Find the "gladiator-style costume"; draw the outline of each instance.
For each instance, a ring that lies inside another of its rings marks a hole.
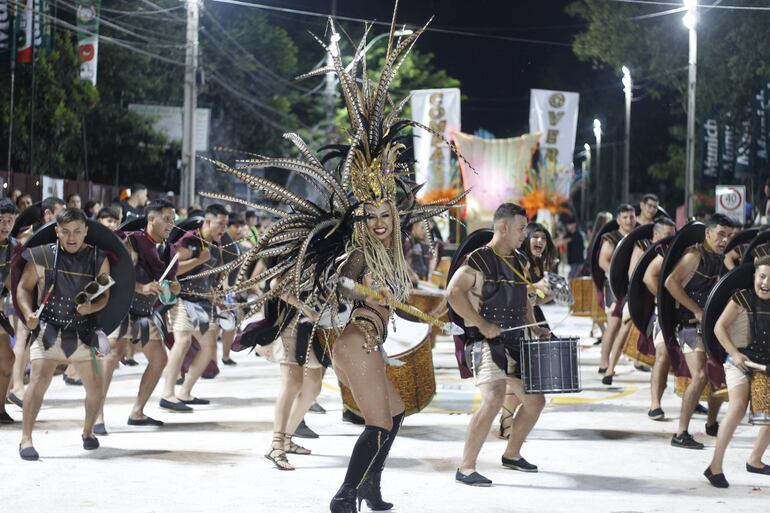
[[[214,308],[210,298],[211,293],[216,289],[219,275],[215,273],[188,280],[182,280],[186,276],[192,276],[219,266],[223,263],[221,248],[215,241],[209,244],[210,257],[208,261],[201,264],[178,277],[181,284],[181,289],[178,300],[185,309],[188,318],[193,325],[199,329],[201,333],[205,333],[209,328],[209,324],[214,317]],[[196,258],[201,252],[203,248],[202,236],[198,230],[190,230],[174,244],[175,249],[182,247],[189,249],[192,253],[192,257]]]
[[[748,315],[750,332],[749,343],[743,347],[738,346],[739,351],[752,361],[764,365],[770,365],[770,300],[764,300],[757,297],[755,291],[750,289],[743,289],[734,293],[731,300],[738,304]]]
[[[19,244],[14,237],[9,237],[0,247],[0,287],[2,287],[2,292],[0,295],[4,305],[8,292],[4,285],[7,278],[11,271],[11,260],[13,253]],[[14,336],[15,332],[5,312],[0,308],[0,329],[10,336]]]
[[[702,308],[704,307],[712,288],[718,281],[723,264],[723,256],[706,249],[704,245],[699,243],[693,246],[700,256],[698,265],[692,276],[683,287],[686,294]],[[677,318],[679,326],[679,343],[683,348],[686,343],[692,349],[696,349],[699,328],[694,325],[695,316],[690,310],[681,305],[677,305]]]
[[[102,251],[89,244],[84,244],[78,253],[73,254],[61,249],[58,243],[52,243],[25,249],[21,255],[24,260],[44,268],[44,284],[41,297],[49,296],[41,313],[39,327],[30,334],[30,342],[42,336],[43,347],[47,350],[56,344],[57,339],[61,338],[61,347],[67,357],[71,356],[78,347],[78,343],[82,343],[92,348],[98,348],[99,342],[95,320],[92,316],[82,316],[76,311],[75,296],[84,290],[87,284],[95,280],[106,255]]]
[[[127,233],[126,240],[138,258],[134,267],[137,284],[144,285],[160,279],[176,252],[175,247],[166,241],[156,243],[145,230]],[[150,339],[150,327],[152,322],[160,333],[164,334],[166,330],[165,323],[162,315],[156,307],[157,303],[157,295],[153,294],[148,295],[135,292],[130,306],[129,313],[122,322],[119,329],[118,338],[122,338],[128,334],[132,343],[141,342],[142,346],[146,345]],[[174,281],[178,263],[167,273],[167,279]]]
[[[604,302],[605,307],[609,307],[613,304],[618,302],[613,293],[609,283],[609,277],[605,275],[603,286]],[[603,244],[611,244],[616,248],[618,244],[624,237],[619,230],[617,230],[604,234],[602,237]],[[622,304],[618,305],[616,304],[613,314],[618,317],[620,317],[622,310]]]
[[[520,326],[526,324],[528,305],[527,286],[531,281],[525,258],[517,252],[510,256],[498,256],[490,246],[483,246],[469,255],[467,263],[473,270],[481,272],[484,278],[479,303],[479,313],[484,319],[505,329]],[[517,362],[521,361],[519,344],[524,334],[524,329],[505,332],[497,339],[487,340],[493,361],[497,366],[509,375],[508,356]],[[466,360],[474,367],[478,367],[481,361],[484,337],[476,327],[466,327]],[[518,363],[512,373],[516,377],[521,378],[520,369]]]

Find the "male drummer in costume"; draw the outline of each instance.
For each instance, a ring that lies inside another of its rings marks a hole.
[[[619,333],[621,325],[622,305],[618,305],[616,300],[609,286],[609,274],[612,255],[619,242],[634,229],[637,223],[634,207],[628,204],[621,204],[617,210],[617,221],[619,229],[603,235],[598,258],[598,266],[605,272],[604,293],[604,302],[607,315],[607,326],[602,337],[601,350],[601,357],[599,373],[604,374],[609,366],[610,360],[610,353],[615,339]]]
[[[162,426],[163,422],[144,415],[144,408],[159,380],[167,362],[162,321],[155,307],[162,289],[159,282],[174,257],[175,249],[166,242],[174,224],[175,214],[174,206],[166,200],[159,199],[151,201],[145,208],[147,224],[145,229],[128,233],[124,242],[134,265],[136,280],[133,298],[128,315],[120,326],[110,337],[111,351],[103,358],[103,388],[105,402],[113,374],[126,352],[130,343],[140,343],[148,362],[140,381],[138,393],[127,422],[130,426]],[[176,263],[164,279],[170,280],[170,292],[177,295],[182,287],[174,280]],[[103,405],[96,426],[104,428]]]
[[[715,324],[714,333],[728,354],[724,367],[729,396],[729,406],[718,435],[714,455],[704,474],[711,484],[718,488],[727,488],[729,484],[723,472],[723,464],[725,452],[737,426],[742,419],[749,404],[750,392],[750,369],[746,366],[747,361],[770,366],[770,257],[766,256],[755,260],[754,267],[753,288],[736,291]],[[762,462],[762,457],[770,444],[770,426],[764,425],[760,429],[751,453],[746,463],[746,470],[751,473],[770,475],[770,467]]]
[[[705,445],[696,441],[688,431],[690,419],[707,383],[705,350],[699,330],[705,303],[711,290],[716,283],[723,267],[723,255],[733,231],[733,222],[723,214],[713,214],[706,222],[705,237],[704,242],[688,249],[676,264],[669,276],[665,278],[665,287],[677,303],[678,328],[677,337],[692,379],[683,395],[678,429],[671,442],[672,446],[691,449],[703,449]],[[718,431],[717,413],[723,399],[711,396],[709,400],[708,416],[706,426],[706,433],[711,436],[716,436]]]
[[[76,304],[76,297],[99,275],[110,272],[110,266],[105,254],[85,241],[88,230],[85,213],[79,209],[66,209],[57,216],[56,227],[57,242],[25,249],[22,254],[25,264],[16,293],[18,307],[31,333],[32,346],[30,350],[31,368],[30,382],[24,395],[23,432],[19,449],[21,458],[25,460],[37,460],[39,456],[33,445],[32,432],[45,393],[50,383],[57,365],[64,362],[74,365],[82,380],[86,392],[85,405],[86,413],[82,436],[83,448],[87,450],[98,449],[99,443],[92,430],[102,398],[101,387],[96,375],[94,349],[98,344],[96,320],[91,316],[106,307],[109,297],[109,289],[91,302]],[[39,303],[43,309],[38,313],[35,309]]]
[[[213,306],[208,297],[217,287],[219,280],[219,274],[211,274],[204,277],[183,281],[178,301],[169,313],[169,323],[174,335],[174,344],[170,352],[165,372],[165,384],[160,406],[173,412],[189,412],[193,409],[188,405],[202,405],[209,404],[209,400],[193,397],[192,388],[216,353],[216,338],[218,331],[210,324],[214,321]],[[179,256],[178,278],[195,275],[203,271],[220,266],[223,262],[219,242],[227,228],[228,212],[221,204],[213,204],[206,208],[203,224],[200,229],[188,231],[174,246]],[[201,347],[195,356],[184,379],[180,393],[176,395],[175,384],[181,370],[184,358],[192,342],[194,336]]]
[[[10,282],[10,265],[12,253],[18,243],[10,234],[19,211],[16,207],[8,198],[0,199],[0,288],[2,288],[2,299],[4,303],[7,292],[11,289]],[[5,410],[5,400],[11,380],[15,358],[10,343],[10,337],[14,335],[14,329],[4,312],[0,308],[0,424],[10,424],[14,422]]]
[[[665,415],[661,407],[661,399],[666,386],[670,363],[667,349],[658,323],[657,307],[650,322],[653,331],[647,335],[653,337],[655,349],[655,360],[650,378],[651,388],[651,405],[647,416],[652,420],[663,420]],[[644,273],[643,282],[653,297],[657,299],[660,275],[668,244],[658,242],[664,238],[656,236],[656,231],[664,226],[668,228],[666,237],[674,234],[676,230],[675,224],[669,218],[659,218],[654,226],[653,236],[656,255],[650,263]]]
[[[527,472],[537,472],[537,467],[524,459],[520,452],[523,443],[540,416],[545,403],[543,394],[525,394],[519,369],[520,353],[518,345],[524,334],[522,329],[504,332],[503,329],[534,323],[533,309],[528,297],[528,288],[532,283],[524,259],[517,251],[527,236],[527,216],[523,208],[510,202],[498,206],[493,218],[494,234],[490,243],[473,252],[455,274],[448,286],[448,300],[455,312],[464,319],[466,327],[466,353],[482,398],[481,406],[473,415],[469,424],[462,460],[456,474],[456,481],[473,486],[490,486],[492,481],[476,472],[477,457],[505,398],[507,384],[522,402],[501,460],[504,467]],[[548,336],[549,329],[535,327],[531,331],[537,336]]]
[[[658,208],[659,202],[658,197],[654,194],[644,194],[639,204],[640,208],[640,213],[637,217],[637,220],[640,225],[644,225],[653,223],[658,212]]]

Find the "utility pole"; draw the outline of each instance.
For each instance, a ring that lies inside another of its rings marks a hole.
[[[326,127],[325,131],[327,143],[331,143],[334,133],[335,96],[335,82],[334,73],[326,73],[325,82],[325,119]],[[337,0],[331,0],[331,13],[332,17],[336,17],[337,7]],[[331,55],[327,52],[326,66],[332,67],[333,63]]]
[[[685,214],[688,220],[693,216],[694,177],[695,157],[695,126],[697,59],[697,12],[698,0],[685,0],[684,3],[688,10],[683,18],[683,22],[689,31],[688,85],[687,130],[685,187]]]
[[[596,143],[596,171],[594,176],[596,185],[596,214],[601,211],[601,161],[601,152],[602,126],[600,121],[597,117],[593,122],[593,127]]]
[[[182,126],[182,159],[180,192],[181,206],[188,207],[196,200],[196,173],[195,114],[197,106],[197,86],[198,54],[199,0],[186,0],[186,13],[187,17],[186,40],[185,75],[184,84],[184,100]]]
[[[623,188],[622,197],[624,203],[630,203],[630,141],[631,119],[631,108],[633,89],[633,83],[629,69],[625,66],[622,67],[623,77],[622,83],[624,87],[625,99],[625,117],[624,152],[624,165]]]

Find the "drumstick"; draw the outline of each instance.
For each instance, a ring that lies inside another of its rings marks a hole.
[[[362,285],[347,277],[341,277],[338,282],[344,287],[374,299],[381,300],[385,300],[385,303],[392,307],[407,313],[439,328],[447,335],[460,335],[464,333],[463,329],[457,325],[451,322],[444,322],[419,310],[412,306],[394,299],[386,298],[379,292],[366,286]]]
[[[52,284],[47,291],[46,294],[43,299],[36,312],[35,313],[35,317],[39,317],[44,309],[45,305],[49,300],[53,290],[54,286],[53,284]]]
[[[745,363],[746,366],[752,369],[764,372],[770,374],[770,366],[764,365],[748,360]]]
[[[159,282],[163,281],[174,265],[177,262],[179,255],[178,253],[175,253],[171,261],[161,276],[158,281]]]
[[[517,330],[526,328],[531,327],[547,324],[548,321],[540,321],[542,322],[538,322],[524,325],[520,326],[502,329],[501,332],[505,332]]]

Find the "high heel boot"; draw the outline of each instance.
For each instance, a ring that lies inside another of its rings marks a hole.
[[[356,501],[357,493],[355,488],[351,486],[343,484],[331,501],[330,506],[330,513],[356,513],[358,510],[356,506]]]
[[[373,462],[370,471],[358,489],[358,500],[359,508],[362,501],[365,501],[368,507],[374,511],[385,511],[393,508],[393,504],[382,499],[381,490],[381,474],[385,467],[385,463],[396,436],[404,419],[404,413],[392,417],[392,427],[385,442]]]
[[[387,440],[389,431],[379,427],[367,425],[359,437],[352,451],[345,478],[341,487],[330,503],[330,509],[332,513],[353,513],[357,511],[356,502],[358,490],[366,479],[367,475],[372,469],[380,452]]]

